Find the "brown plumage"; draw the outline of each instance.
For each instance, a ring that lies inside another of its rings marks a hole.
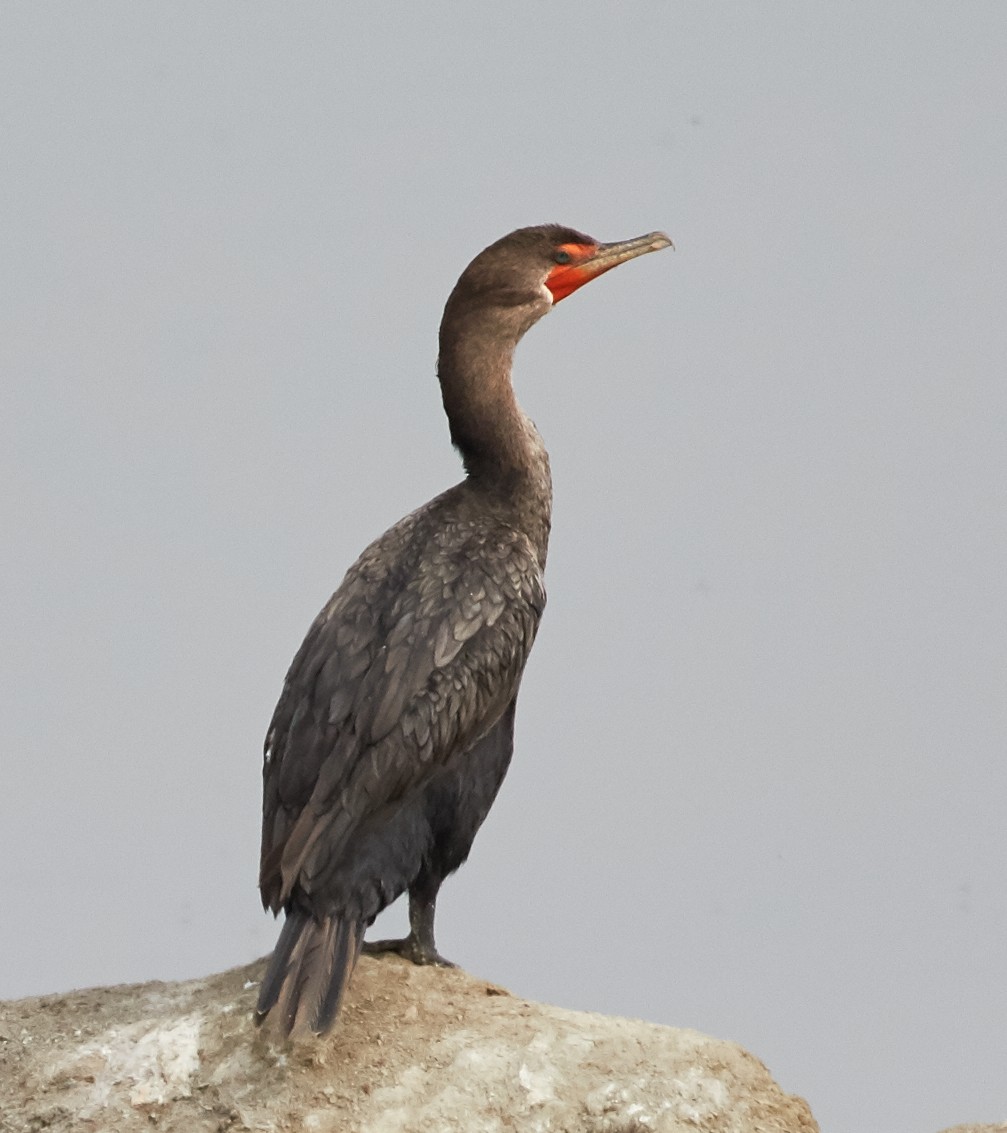
[[[543,576],[550,528],[551,492],[548,458],[538,434],[514,398],[510,377],[512,353],[523,334],[557,302],[590,279],[626,260],[671,244],[661,233],[606,246],[569,228],[542,226],[514,232],[482,251],[465,270],[447,302],[441,327],[438,373],[452,440],[462,455],[467,478],[402,520],[366,549],[311,627],[288,672],[266,739],[260,887],[264,906],[287,916],[258,998],[258,1019],[270,1014],[283,1034],[322,1034],[332,1026],[368,927],[383,908],[409,889],[411,932],[405,939],[366,947],[400,952],[418,963],[447,963],[436,951],[433,930],[436,897],[442,880],[462,864],[499,788],[511,757],[515,705],[521,676],[545,603]]]

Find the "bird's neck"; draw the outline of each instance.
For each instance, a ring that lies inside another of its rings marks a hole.
[[[462,457],[471,487],[520,510],[525,525],[544,558],[551,508],[551,483],[548,455],[536,428],[517,403],[511,380],[512,356],[525,327],[517,325],[504,334],[498,321],[481,317],[479,312],[471,312],[467,318],[458,318],[442,324],[438,368],[444,406],[450,424],[451,438]]]

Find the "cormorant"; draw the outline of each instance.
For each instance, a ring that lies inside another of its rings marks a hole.
[[[546,225],[515,231],[487,247],[467,266],[447,302],[440,329],[438,376],[452,441],[462,455],[465,479],[400,521],[365,550],[312,625],[291,665],[266,737],[260,889],[264,907],[287,915],[258,997],[257,1019],[272,1014],[282,1034],[323,1034],[332,1026],[368,927],[380,911],[408,889],[410,932],[404,940],[367,945],[369,951],[397,951],[417,963],[445,963],[433,941],[435,903],[441,882],[464,862],[503,780],[511,757],[515,706],[520,680],[546,600],[543,579],[550,525],[551,487],[548,457],[538,433],[515,399],[511,381],[512,353],[525,332],[557,303],[589,280],[630,259],[671,245],[662,232],[607,245],[566,227]]]

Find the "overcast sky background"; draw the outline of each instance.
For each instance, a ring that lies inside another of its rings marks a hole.
[[[278,932],[256,895],[262,738],[289,662],[313,617],[365,543],[459,476],[434,382],[437,320],[456,275],[485,244],[517,226],[555,220],[612,241],[663,227],[678,245],[590,284],[534,329],[518,353],[516,387],[551,449],[557,491],[547,614],[524,683],[513,769],[468,863],[441,896],[438,940],[447,956],[526,997],[694,1028],[742,1043],[811,1104],[826,1133],[927,1133],[958,1121],[1007,1119],[1007,738],[1005,586],[1007,451],[1007,5],[606,3],[4,5],[0,47],[2,623],[0,850],[0,997],[208,973],[269,952]]]

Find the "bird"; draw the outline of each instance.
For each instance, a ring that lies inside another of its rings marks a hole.
[[[486,247],[466,267],[448,298],[440,325],[437,373],[452,443],[461,455],[463,480],[398,522],[365,549],[314,621],[290,666],[264,744],[260,892],[264,909],[286,916],[260,988],[255,1015],[286,1038],[311,1038],[331,1031],[360,952],[396,952],[417,964],[453,965],[437,952],[433,922],[440,884],[463,863],[503,781],[511,759],[517,694],[546,600],[544,577],[551,520],[552,492],[548,454],[537,430],[518,404],[511,381],[512,358],[519,341],[536,322],[581,286],[630,259],[673,245],[663,232],[605,244],[572,228],[551,224],[518,229]],[[364,944],[364,933],[380,912],[408,891],[410,933],[405,938]]]

